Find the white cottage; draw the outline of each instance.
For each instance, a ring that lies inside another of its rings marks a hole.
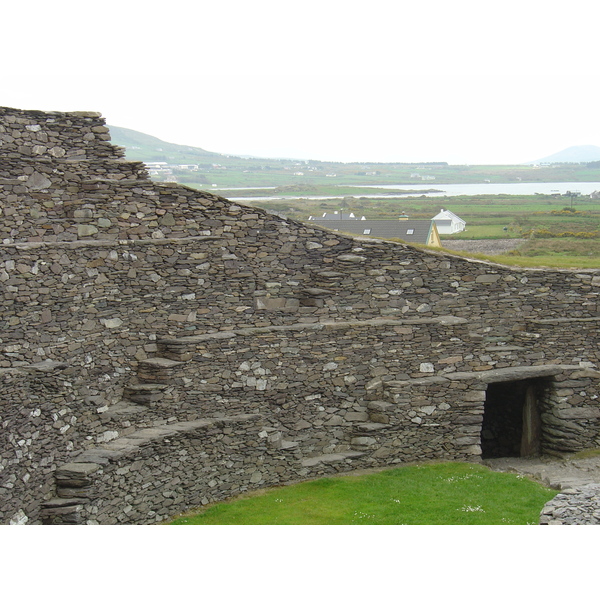
[[[450,211],[443,208],[437,215],[432,218],[437,227],[439,234],[454,234],[465,230],[466,226],[466,222]]]

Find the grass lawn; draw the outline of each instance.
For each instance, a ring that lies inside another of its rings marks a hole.
[[[480,465],[464,463],[438,463],[423,465],[414,465],[365,475],[325,478],[293,485],[262,490],[179,517],[171,524],[186,525],[412,525],[514,525],[537,524],[542,506],[558,493],[515,474],[499,473]]]

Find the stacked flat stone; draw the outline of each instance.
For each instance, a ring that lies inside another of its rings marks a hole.
[[[600,524],[600,484],[587,484],[581,488],[564,490],[556,496],[544,506],[539,521],[541,525],[596,525]]]

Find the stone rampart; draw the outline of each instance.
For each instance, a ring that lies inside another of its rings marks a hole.
[[[120,159],[124,158],[124,150],[110,143],[110,132],[99,112],[73,112],[69,113],[22,110],[4,107],[0,107],[0,147],[3,158],[23,160],[29,157],[36,157],[58,159],[80,159],[84,158],[89,160]]]
[[[482,453],[505,451],[496,438],[511,437],[511,452],[524,425],[501,403],[514,395],[519,408],[531,397],[540,422],[538,451],[565,452],[599,444],[598,376],[599,272],[510,268],[389,242],[357,239],[299,223],[182,186],[150,182],[141,167],[127,163],[111,145],[99,115],[46,113],[0,109],[0,156],[6,158],[0,180],[0,283],[4,297],[0,309],[0,375],[3,379],[0,520],[4,522],[150,523],[198,504],[219,500],[252,488],[365,467],[381,467],[418,459],[478,460]]]

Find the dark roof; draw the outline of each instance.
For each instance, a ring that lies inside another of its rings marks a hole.
[[[385,220],[335,220],[320,221],[319,225],[326,228],[355,235],[380,238],[393,239],[400,239],[409,243],[427,244],[433,225],[432,220],[418,220],[412,219],[396,220],[389,219]]]
[[[356,217],[352,211],[345,212],[343,211],[341,212],[337,211],[333,213],[325,213],[321,216],[311,216],[308,220],[315,221],[323,221],[325,220],[329,221],[336,220],[334,221],[345,220],[359,220],[360,218]]]

